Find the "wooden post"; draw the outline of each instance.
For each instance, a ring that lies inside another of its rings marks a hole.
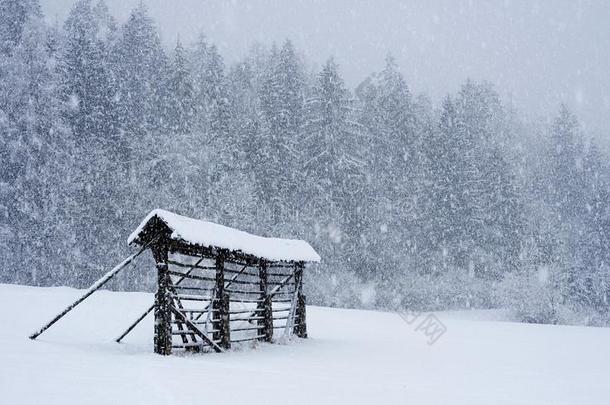
[[[171,308],[171,300],[169,288],[170,280],[168,270],[168,252],[167,245],[161,241],[152,246],[152,252],[157,268],[158,284],[157,291],[155,295],[155,304],[154,315],[155,319],[154,330],[154,350],[156,354],[167,355],[171,354],[172,339],[171,330],[171,319],[172,315]]]
[[[267,271],[268,263],[263,260],[259,266],[259,283],[261,294],[261,302],[256,305],[258,310],[255,316],[263,316],[263,319],[259,319],[257,323],[259,327],[257,334],[263,336],[258,340],[263,340],[267,342],[271,342],[273,338],[273,324],[272,301],[272,296],[269,295],[268,290],[268,276]]]
[[[225,292],[220,299],[221,305],[220,315],[221,319],[221,333],[220,346],[226,349],[230,349],[231,345],[230,336],[230,298],[229,294]]]
[[[216,258],[215,266],[216,268],[216,299],[213,303],[213,308],[218,314],[213,323],[213,328],[215,331],[213,335],[214,340],[219,340],[219,345],[225,349],[229,349],[231,347],[230,340],[230,323],[229,316],[230,304],[229,297],[225,289],[224,272],[224,256],[221,252]]]
[[[304,262],[298,262],[295,266],[295,289],[294,293],[297,294],[297,304],[295,320],[295,325],[293,331],[295,335],[301,338],[307,338],[306,317],[306,296],[302,293],[303,279],[303,274]]]

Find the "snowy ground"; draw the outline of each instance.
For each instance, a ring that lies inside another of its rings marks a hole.
[[[308,327],[311,338],[286,345],[260,345],[256,349],[217,354],[162,357],[152,353],[152,321],[149,317],[120,346],[111,340],[151,303],[152,295],[143,293],[115,293],[104,291],[95,294],[34,342],[26,337],[77,296],[79,291],[67,288],[40,288],[0,284],[0,403],[7,404],[140,404],[242,403],[253,404],[366,404],[375,403],[448,404],[610,404],[610,328],[595,328],[531,325],[494,321],[495,314],[438,313],[438,318],[448,329],[433,345],[427,345],[428,337],[416,330],[418,321],[409,324],[396,314],[364,311],[308,307]]]

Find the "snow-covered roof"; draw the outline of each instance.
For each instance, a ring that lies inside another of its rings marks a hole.
[[[238,251],[271,261],[293,261],[320,262],[321,258],[317,253],[307,242],[300,240],[262,237],[211,222],[190,218],[168,211],[160,209],[155,209],[149,213],[134,232],[128,237],[128,243],[138,242],[139,237],[144,231],[148,223],[156,217],[164,223],[172,231],[171,239],[205,247],[227,249],[233,251]]]

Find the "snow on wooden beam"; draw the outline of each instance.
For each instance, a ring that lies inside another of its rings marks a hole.
[[[320,257],[317,253],[307,242],[300,240],[262,237],[214,223],[182,216],[166,210],[157,209],[150,212],[128,239],[128,244],[134,243],[141,244],[146,243],[146,235],[161,222],[169,232],[169,239],[174,242],[183,243],[214,249],[224,249],[267,260],[273,262],[285,261],[290,262],[320,262]]]

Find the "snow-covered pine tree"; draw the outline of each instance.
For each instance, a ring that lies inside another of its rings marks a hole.
[[[193,129],[195,117],[194,94],[193,85],[190,71],[187,63],[186,52],[178,39],[174,52],[174,57],[169,85],[168,110],[168,128],[170,132],[190,133]]]
[[[473,226],[471,236],[474,240],[475,252],[469,259],[469,266],[473,266],[476,275],[496,279],[504,272],[516,268],[518,259],[523,225],[521,205],[521,196],[512,167],[507,160],[506,153],[501,148],[505,140],[505,114],[498,95],[488,83],[477,84],[469,81],[462,88],[459,95],[460,119],[463,124],[463,133],[467,139],[472,139],[472,149],[469,157],[473,159],[471,168],[476,172],[470,178],[473,183],[468,187],[467,194],[470,206],[470,213],[479,224]]]
[[[363,260],[372,260],[367,269],[379,277],[385,277],[383,269],[391,271],[402,262],[406,261],[415,248],[419,227],[415,225],[420,209],[418,198],[421,191],[418,176],[421,172],[419,153],[422,135],[417,126],[417,117],[409,89],[393,58],[388,55],[384,70],[370,77],[360,85],[357,91],[363,105],[361,120],[368,134],[369,143],[366,157],[368,164],[367,172],[368,178],[367,195],[370,202],[367,211],[363,213],[367,220],[367,242],[361,247],[368,252]]]
[[[250,85],[248,76],[242,77],[243,81],[228,80],[225,73],[225,64],[215,45],[209,45],[202,34],[190,49],[189,59],[194,85],[194,103],[197,117],[194,136],[209,156],[199,164],[205,171],[200,178],[191,180],[201,184],[204,200],[201,207],[209,217],[228,224],[238,225],[232,221],[240,221],[246,227],[253,222],[255,193],[251,187],[253,174],[245,168],[252,154],[246,152],[246,143],[253,140],[248,138],[256,132],[256,113],[253,109],[255,102],[252,91],[248,91]],[[236,115],[236,110],[244,112]]]
[[[224,62],[215,45],[209,45],[201,33],[190,53],[190,63],[194,87],[194,101],[199,123],[198,127],[208,135],[210,141],[216,141],[223,142],[222,138],[230,135],[231,106],[227,91],[227,87]]]
[[[24,19],[19,29],[19,36],[9,54],[0,54],[0,158],[2,162],[0,204],[0,257],[9,264],[12,271],[5,271],[0,278],[5,282],[45,285],[55,284],[64,280],[65,263],[61,259],[61,252],[65,252],[65,246],[70,234],[70,224],[62,221],[65,216],[62,205],[67,187],[65,180],[69,172],[68,153],[70,140],[66,126],[62,123],[55,58],[48,39],[54,37],[35,8]],[[60,267],[56,274],[52,274],[44,269],[56,267]],[[11,16],[1,15],[5,19]]]
[[[114,156],[116,161],[120,163],[123,169],[127,168],[127,162],[129,158],[129,147],[128,140],[122,135],[119,121],[118,84],[117,70],[114,64],[115,58],[113,53],[116,51],[116,43],[119,37],[118,26],[117,22],[110,13],[104,0],[99,0],[96,4],[92,6],[92,12],[97,23],[98,31],[97,36],[101,50],[105,79],[103,85],[107,86],[104,95],[104,113],[103,120],[105,121],[103,127],[105,131],[105,142],[104,147],[109,154]]]
[[[104,45],[98,37],[100,28],[90,0],[78,0],[73,7],[65,23],[66,41],[60,62],[60,66],[62,73],[62,98],[65,104],[65,116],[70,124],[77,143],[84,149],[90,149],[104,143],[104,138],[112,133],[113,113],[114,109],[113,96],[113,89],[110,83],[110,74],[104,50]]]
[[[119,126],[130,140],[131,148],[136,150],[143,137],[164,130],[166,126],[166,104],[168,69],[168,61],[162,47],[155,23],[149,15],[145,5],[141,3],[131,13],[127,21],[123,26],[113,52],[115,73],[118,83],[117,97],[119,108]]]
[[[567,295],[575,298],[580,302],[577,292],[581,289],[584,282],[584,253],[581,248],[582,236],[585,231],[585,217],[587,202],[585,197],[584,156],[584,142],[579,124],[575,116],[569,111],[565,105],[561,105],[559,113],[553,122],[550,131],[550,142],[544,174],[544,196],[547,206],[553,216],[556,231],[550,236],[553,244],[564,247],[558,256],[561,271],[565,274],[569,289]]]
[[[585,207],[583,230],[577,247],[582,253],[582,268],[572,274],[572,292],[570,296],[571,301],[578,306],[581,311],[590,308],[595,308],[597,319],[590,319],[590,323],[599,325],[608,322],[608,311],[610,307],[610,168],[604,160],[603,155],[596,142],[592,140],[583,162],[583,172],[585,187],[583,198]]]
[[[228,75],[227,81],[228,85],[227,90],[233,113],[231,119],[231,130],[232,138],[235,142],[232,146],[232,150],[240,167],[251,172],[253,172],[258,162],[258,154],[259,152],[257,140],[260,136],[259,132],[260,128],[258,103],[254,73],[251,63],[247,60],[233,66]]]
[[[82,271],[75,272],[72,279],[78,286],[88,285],[108,263],[109,259],[104,257],[102,246],[115,243],[117,231],[111,226],[122,213],[118,197],[122,194],[119,188],[125,176],[118,168],[124,163],[120,160],[122,150],[117,125],[116,89],[108,58],[110,45],[103,41],[110,39],[110,35],[101,35],[101,24],[108,24],[102,19],[103,5],[95,12],[91,0],[78,0],[74,5],[64,25],[65,39],[61,48],[59,64],[61,84],[62,113],[71,130],[73,140],[70,161],[72,165],[65,209],[72,213],[70,218],[74,236],[74,250],[83,258]]]
[[[306,121],[304,122],[301,149],[308,151],[302,157],[301,166],[304,173],[303,202],[318,230],[315,238],[321,238],[320,245],[329,248],[328,256],[342,263],[337,268],[348,268],[363,272],[363,263],[357,260],[358,244],[365,229],[363,216],[365,199],[366,179],[366,160],[365,152],[368,144],[365,132],[357,121],[358,110],[338,71],[338,67],[333,59],[328,59],[318,76],[313,91],[313,97],[306,102]]]
[[[0,0],[0,52],[6,54],[10,54],[13,48],[17,46],[20,42],[24,27],[26,23],[32,16],[42,18],[42,11],[38,0]]]
[[[427,190],[426,206],[427,210],[425,223],[426,227],[424,234],[429,239],[423,243],[430,256],[430,267],[426,267],[420,270],[434,273],[447,271],[452,265],[453,259],[453,247],[458,244],[463,235],[460,222],[464,204],[461,192],[458,188],[460,173],[469,163],[464,161],[466,155],[462,153],[464,148],[458,136],[458,113],[452,97],[448,97],[443,101],[438,128],[426,139],[425,151],[427,155],[429,183]]]
[[[259,196],[268,206],[270,213],[270,223],[280,224],[284,222],[290,222],[299,208],[300,180],[300,173],[298,166],[301,155],[299,148],[304,108],[305,79],[302,65],[291,42],[286,40],[278,52],[272,55],[259,95],[262,114],[262,135],[257,158],[258,162],[257,180],[259,184]]]
[[[455,266],[476,275],[494,277],[515,263],[519,253],[521,224],[519,192],[511,168],[499,148],[498,139],[502,134],[502,112],[498,97],[488,86],[467,82],[455,99],[447,98],[443,104],[439,128],[426,142],[427,159],[429,166],[430,184],[427,202],[429,210],[423,223],[431,229],[427,232],[429,247],[438,255],[434,265],[444,267]]]
[[[583,213],[585,205],[582,199],[583,193],[583,171],[584,143],[578,121],[563,103],[558,115],[554,121],[551,130],[551,144],[549,154],[549,164],[547,197],[550,205],[554,207],[559,219],[566,222],[576,218]]]

